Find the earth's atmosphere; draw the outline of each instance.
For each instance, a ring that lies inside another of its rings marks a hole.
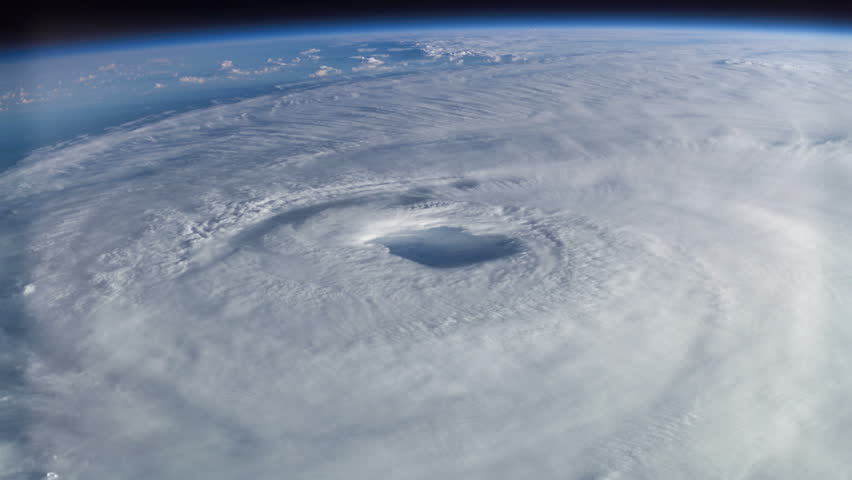
[[[852,35],[800,31],[650,28],[576,28],[436,30],[166,44],[6,57],[0,64],[0,117],[5,167],[0,179],[0,479],[580,479],[852,479],[852,135]]]

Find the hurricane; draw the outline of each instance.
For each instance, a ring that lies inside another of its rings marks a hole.
[[[845,478],[852,474],[852,386],[849,312],[852,307],[852,36],[794,32],[639,29],[512,29],[368,33],[313,40],[318,49],[302,54],[303,80],[237,98],[159,115],[34,149],[0,175],[0,478],[103,479],[363,478],[758,479]],[[349,51],[350,68],[325,56],[329,43]],[[237,57],[210,70],[235,77]],[[203,82],[174,79],[175,88],[204,88]],[[401,51],[417,58],[393,61]]]

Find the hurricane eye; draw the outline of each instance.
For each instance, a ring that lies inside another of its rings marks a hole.
[[[497,234],[475,235],[462,228],[443,226],[423,230],[393,234],[378,238],[373,241],[386,247],[390,254],[433,268],[444,268],[461,267],[508,257],[521,251],[520,244],[509,237]]]

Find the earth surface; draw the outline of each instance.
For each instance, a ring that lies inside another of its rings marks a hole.
[[[852,478],[852,273],[852,35],[819,31],[633,25],[433,28],[290,35],[229,35],[4,53],[0,61],[0,479],[437,479],[757,479]]]

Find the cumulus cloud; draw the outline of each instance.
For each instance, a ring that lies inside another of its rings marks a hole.
[[[321,56],[315,55],[321,51],[321,50],[317,48],[311,48],[300,52],[300,55],[303,57],[313,61],[317,61],[321,58],[319,57]]]
[[[324,77],[330,75],[343,73],[340,69],[324,65],[323,65],[316,71],[309,76],[314,77]]]
[[[505,61],[526,61],[528,55],[537,55],[536,48],[524,41],[516,42],[497,42],[492,39],[434,39],[427,41],[416,42],[417,47],[428,57],[435,59],[443,59],[453,63],[463,64],[465,57],[481,59],[497,63]]]
[[[129,125],[36,152],[0,177],[1,317],[9,328],[0,329],[0,411],[0,478],[354,478],[845,478],[852,470],[846,411],[852,388],[843,373],[850,359],[850,166],[852,113],[845,102],[852,45],[832,37],[692,36],[687,43],[656,32],[561,32],[537,33],[537,50],[526,32],[489,36],[491,51],[526,53],[530,61],[455,65],[393,78],[378,76],[357,82],[328,82]],[[818,55],[824,69],[792,69],[782,76],[751,74],[717,59],[742,58],[759,46],[765,61],[806,65]],[[454,39],[460,50],[475,51],[484,39]]]
[[[380,68],[384,69],[388,68],[383,66],[385,62],[374,56],[369,57],[359,56],[355,56],[351,58],[362,60],[361,61],[361,65],[352,68],[353,71],[375,70]]]

